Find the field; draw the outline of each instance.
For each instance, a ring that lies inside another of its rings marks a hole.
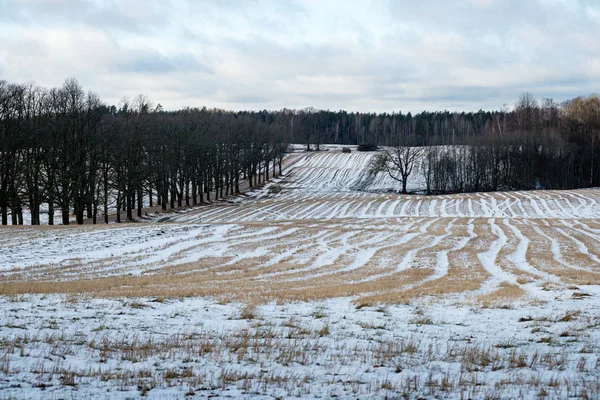
[[[400,195],[389,191],[398,185],[385,174],[372,175],[367,169],[373,153],[344,154],[333,146],[329,151],[289,154],[284,175],[259,190],[230,200],[168,214],[157,214],[148,223],[70,227],[8,227],[0,229],[0,398],[103,396],[107,398],[212,396],[281,397],[448,397],[452,398],[509,397],[596,397],[600,395],[600,190],[544,191],[481,193],[438,196]],[[423,185],[418,171],[408,189],[417,190]]]

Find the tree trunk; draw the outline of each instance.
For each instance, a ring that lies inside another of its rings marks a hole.
[[[190,205],[190,183],[188,179],[185,184],[185,202],[187,207],[191,206]]]
[[[50,196],[48,202],[48,224],[50,225],[54,225],[54,205],[52,196]]]
[[[592,187],[594,182],[593,177],[594,179],[594,151],[595,141],[595,137],[592,137],[591,150],[591,156],[590,173],[590,177],[589,186]]]
[[[165,211],[167,210],[167,206],[168,200],[167,201],[168,194],[167,190],[163,190],[161,194],[162,199],[161,202],[161,208],[164,212]]]
[[[62,205],[61,207],[62,219],[62,224],[65,225],[69,225],[70,223],[70,211],[68,205],[66,206]]]
[[[116,214],[116,222],[119,223],[121,222],[121,204],[122,198],[120,190],[119,190],[117,194]],[[105,214],[105,220],[107,224],[107,214]]]
[[[108,185],[107,174],[105,171],[104,175],[103,184],[103,193],[104,197],[103,200],[103,204],[104,220],[105,224],[108,224]],[[118,204],[117,206],[117,213],[118,211]]]
[[[265,160],[265,182],[269,180],[269,160]]]
[[[170,202],[170,208],[173,209],[175,208],[175,201],[176,191],[175,184],[174,181],[171,185]]]
[[[137,192],[137,197],[138,195],[137,202],[137,215],[140,219],[142,217],[143,201],[143,188],[140,187]]]
[[[198,203],[197,202],[197,183],[195,179],[193,179],[191,185],[192,183],[192,203],[195,207]]]
[[[23,220],[23,211],[21,205],[18,205],[17,208],[17,224],[19,225],[23,225],[24,221]]]
[[[78,211],[76,215],[76,220],[78,225],[82,225],[84,222],[85,207],[81,207]]]
[[[133,195],[129,192],[126,196],[126,219],[129,221],[133,221]]]
[[[92,202],[90,202],[86,203],[87,217],[89,219],[93,218],[93,205],[95,202],[93,199]]]
[[[30,198],[31,211],[30,209],[31,215],[31,225],[40,225],[40,207],[33,195]]]
[[[92,220],[92,224],[97,224],[97,219],[98,205],[97,200],[95,203],[94,201],[93,207]]]

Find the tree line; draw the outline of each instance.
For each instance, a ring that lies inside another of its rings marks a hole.
[[[460,144],[469,138],[480,136],[482,132],[500,128],[507,129],[508,120],[506,116],[511,114],[506,110],[490,112],[481,110],[477,112],[429,112],[425,111],[417,114],[397,112],[389,113],[366,113],[341,111],[317,110],[310,107],[302,110],[283,110],[289,117],[291,125],[291,136],[290,140],[294,143],[304,143],[308,149],[318,149],[322,143],[356,145],[363,143],[371,143],[382,146],[395,144],[406,137],[415,138],[414,142],[424,146],[441,143],[450,144]]]
[[[424,140],[418,133],[402,136],[394,142],[392,148],[383,152],[372,165],[373,170],[386,171],[402,184],[402,192],[406,193],[407,178],[417,163],[425,179],[427,194],[437,194],[484,191],[546,189],[567,189],[600,186],[600,150],[598,140],[600,133],[600,98],[596,95],[576,98],[560,105],[551,100],[544,100],[540,105],[532,95],[524,93],[512,111],[492,113],[489,121],[474,135],[463,132],[451,140],[439,136]],[[460,143],[453,146],[446,146],[453,143]],[[430,146],[421,147],[425,143]]]
[[[386,152],[388,160],[380,158],[373,168],[390,172],[406,192],[408,176],[419,162],[419,173],[424,174],[427,194],[481,191],[534,189],[565,189],[600,186],[600,99],[595,95],[577,98],[560,104],[548,99],[539,102],[529,94],[523,94],[513,109],[464,113],[453,112],[391,113],[357,113],[322,111],[313,109],[248,112],[230,112],[222,110],[189,108],[166,112],[160,105],[152,106],[147,98],[141,95],[132,100],[124,100],[117,106],[104,104],[95,93],[85,93],[76,80],[68,79],[61,87],[49,88],[0,81],[0,215],[2,224],[22,224],[25,208],[31,214],[31,224],[39,224],[42,205],[51,225],[59,213],[63,224],[68,224],[73,213],[77,223],[107,221],[109,213],[115,212],[117,222],[141,217],[143,205],[160,205],[163,210],[199,203],[239,192],[241,183],[254,187],[280,171],[288,143],[305,143],[308,149],[318,150],[322,143],[345,144],[371,143],[396,150]]]
[[[60,214],[63,224],[69,224],[72,213],[78,225],[87,220],[108,222],[109,212],[115,212],[117,222],[142,217],[142,206],[160,205],[162,209],[193,205],[211,200],[211,195],[219,197],[240,192],[240,181],[252,187],[281,172],[281,163],[288,144],[288,124],[282,113],[250,112],[235,113],[219,110],[189,109],[167,112],[159,105],[153,107],[145,96],[141,95],[132,100],[123,100],[118,107],[105,105],[95,93],[86,93],[75,79],[68,79],[61,87],[45,88],[30,84],[15,84],[0,80],[0,213],[2,225],[23,223],[24,208],[30,213],[32,226],[40,224],[41,206],[47,207],[48,223],[53,224],[55,215]]]

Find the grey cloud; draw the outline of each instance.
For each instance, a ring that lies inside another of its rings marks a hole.
[[[278,34],[279,32],[298,28],[289,22],[307,17],[307,10],[299,1],[293,0],[282,1],[262,0],[209,0],[200,2],[190,2],[190,12],[201,20],[210,20],[220,24],[227,24],[237,20],[245,20],[256,27],[261,28],[266,28],[271,31],[276,30]]]
[[[479,35],[487,33],[500,34],[511,31],[515,26],[530,25],[543,26],[549,29],[558,29],[569,26],[573,28],[573,22],[577,22],[580,30],[582,23],[592,22],[589,14],[585,11],[586,7],[593,7],[598,10],[598,4],[579,0],[574,0],[566,2],[551,0],[492,0],[479,2],[466,0],[451,0],[444,2],[433,0],[390,2],[390,10],[395,17],[410,21],[415,24],[434,27],[452,31],[459,31],[469,35]]]
[[[382,111],[398,110],[499,108],[505,103],[513,104],[522,91],[530,91],[539,98],[550,97],[560,100],[600,90],[600,9],[597,1],[522,0],[413,0],[374,2],[367,9],[362,1],[331,0],[327,2],[259,0],[158,1],[76,0],[0,0],[0,66],[3,78],[59,85],[66,76],[75,75],[86,88],[97,91],[108,102],[117,102],[121,96],[145,93],[168,108],[203,105],[230,108],[302,108],[308,106],[335,109],[343,108]]]
[[[125,72],[150,73],[161,74],[161,73],[182,72],[192,71],[211,74],[213,72],[211,68],[201,64],[192,54],[180,54],[172,56],[168,56],[155,52],[142,52],[142,53],[128,57],[124,60],[120,61],[115,67],[119,70]]]
[[[285,46],[262,36],[254,36],[244,40],[230,40],[225,43],[239,53],[240,57],[252,63],[249,65],[261,65],[271,78],[282,77],[291,77],[304,74],[324,74],[333,72],[339,67],[337,60],[347,59],[351,55],[348,50],[331,44],[300,43],[293,46]],[[352,65],[347,65],[345,70],[352,69]]]
[[[56,27],[71,27],[83,24],[109,30],[114,29],[118,31],[141,32],[156,30],[168,24],[168,11],[171,1],[150,0],[146,1],[136,0],[119,1],[113,0],[104,1],[88,0],[0,0],[0,20],[9,23],[17,23],[31,25],[42,25]],[[137,10],[137,12],[128,13],[124,10]]]
[[[243,95],[237,96],[229,96],[224,99],[225,101],[233,103],[246,104],[264,104],[268,102],[269,98],[264,96],[256,95]]]

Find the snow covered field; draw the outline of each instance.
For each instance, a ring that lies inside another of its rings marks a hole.
[[[465,194],[442,196],[402,196],[387,192],[398,184],[383,174],[372,176],[367,168],[373,153],[344,154],[333,146],[327,152],[289,154],[285,177],[242,199],[158,216],[150,223],[72,227],[8,227],[0,229],[0,398],[40,397],[51,398],[102,396],[107,398],[211,396],[279,397],[435,397],[598,397],[600,393],[600,189]]]
[[[4,314],[1,331],[0,394],[3,398],[133,398],[144,395],[152,398],[215,397],[294,397],[299,396],[327,398],[418,397],[480,398],[597,397],[600,390],[598,348],[600,318],[595,298],[580,299],[575,310],[569,298],[560,298],[552,303],[508,309],[484,309],[441,305],[387,306],[358,308],[347,298],[300,303],[268,304],[250,308],[235,303],[221,304],[202,298],[172,300],[152,299],[88,299],[84,297],[26,295],[0,299]]]

